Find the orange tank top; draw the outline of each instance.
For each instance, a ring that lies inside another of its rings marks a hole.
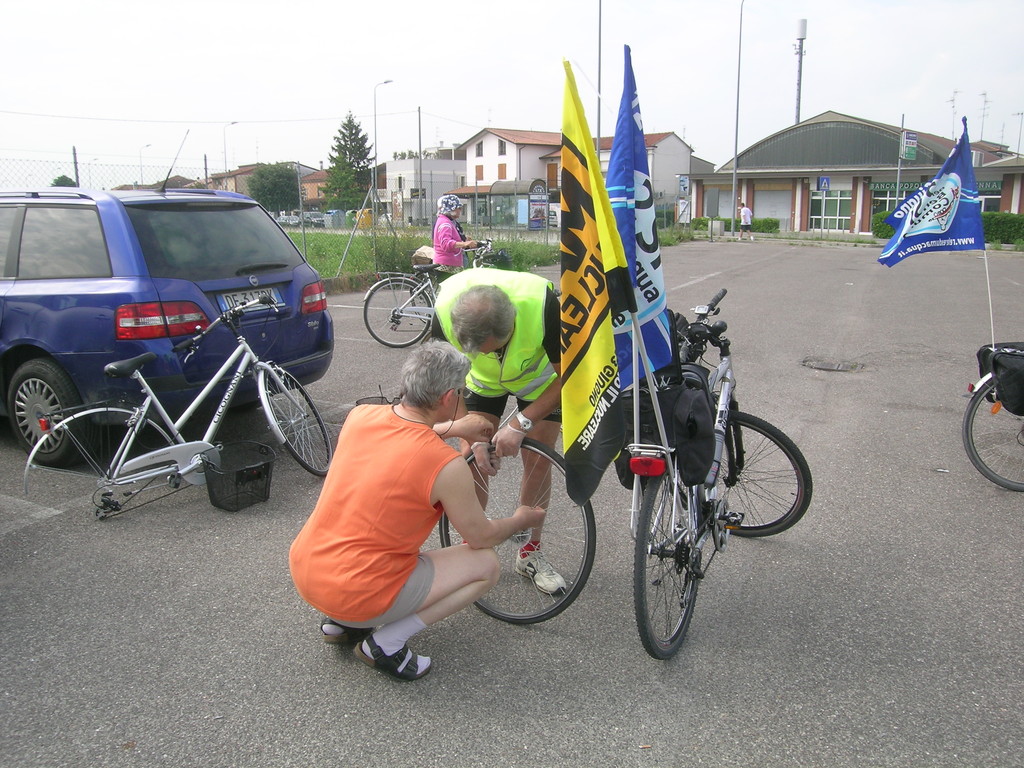
[[[298,592],[310,605],[337,620],[367,621],[387,611],[415,568],[420,549],[442,513],[430,503],[431,493],[438,472],[459,454],[439,438],[430,427],[400,418],[389,406],[357,406],[347,418],[317,504],[290,548],[289,567]]]

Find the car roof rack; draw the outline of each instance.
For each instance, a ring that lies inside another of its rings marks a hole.
[[[55,188],[51,190],[0,190],[0,197],[19,197],[35,199],[52,198],[64,199],[68,198],[85,199],[89,200],[93,199],[90,195],[80,192],[74,192]]]

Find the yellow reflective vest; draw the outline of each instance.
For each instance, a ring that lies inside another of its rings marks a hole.
[[[445,280],[441,285],[435,309],[445,337],[457,348],[462,349],[452,334],[451,308],[457,296],[474,285],[494,285],[506,293],[517,310],[512,337],[500,358],[497,353],[478,354],[471,356],[472,366],[466,381],[470,389],[483,396],[494,397],[510,393],[523,400],[534,401],[557,376],[543,346],[545,300],[552,283],[545,278],[529,273],[503,271],[485,268],[476,268],[462,271]]]

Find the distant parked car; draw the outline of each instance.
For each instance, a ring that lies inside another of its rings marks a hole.
[[[283,226],[298,226],[300,223],[300,218],[295,215],[281,215],[276,218],[277,223]]]
[[[307,212],[302,215],[306,225],[316,228],[320,228],[325,227],[325,219],[324,214],[317,212]]]
[[[259,357],[279,363],[304,383],[314,382],[326,373],[333,356],[333,330],[320,277],[257,202],[240,194],[202,190],[92,191],[74,188],[47,188],[34,191],[0,191],[0,243],[6,244],[6,256],[0,267],[0,403],[20,444],[27,450],[41,437],[40,416],[86,402],[138,399],[139,391],[133,380],[104,376],[104,365],[151,351],[158,356],[144,368],[146,377],[175,416],[209,380],[236,345],[233,335],[225,327],[209,335],[200,352],[190,357],[172,350],[175,343],[211,323],[223,310],[267,292],[277,305],[247,312],[241,323]],[[42,460],[57,467],[72,457],[73,447],[57,442]],[[246,378],[235,395],[239,404],[256,399],[255,382]]]

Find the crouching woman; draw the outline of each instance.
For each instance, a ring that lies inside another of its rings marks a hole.
[[[401,370],[401,401],[395,405],[358,405],[347,418],[316,507],[290,548],[290,569],[295,586],[304,600],[327,616],[321,627],[327,641],[355,640],[355,656],[382,673],[402,681],[416,680],[431,670],[431,658],[410,652],[406,641],[422,629],[465,608],[486,593],[499,579],[499,563],[492,548],[517,532],[542,525],[545,513],[541,508],[519,506],[509,518],[487,519],[479,503],[471,470],[460,454],[441,439],[440,434],[473,442],[489,436],[490,427],[467,413],[461,396],[470,361],[447,342],[428,342],[411,353]],[[443,512],[462,537],[466,545],[420,551]]]

